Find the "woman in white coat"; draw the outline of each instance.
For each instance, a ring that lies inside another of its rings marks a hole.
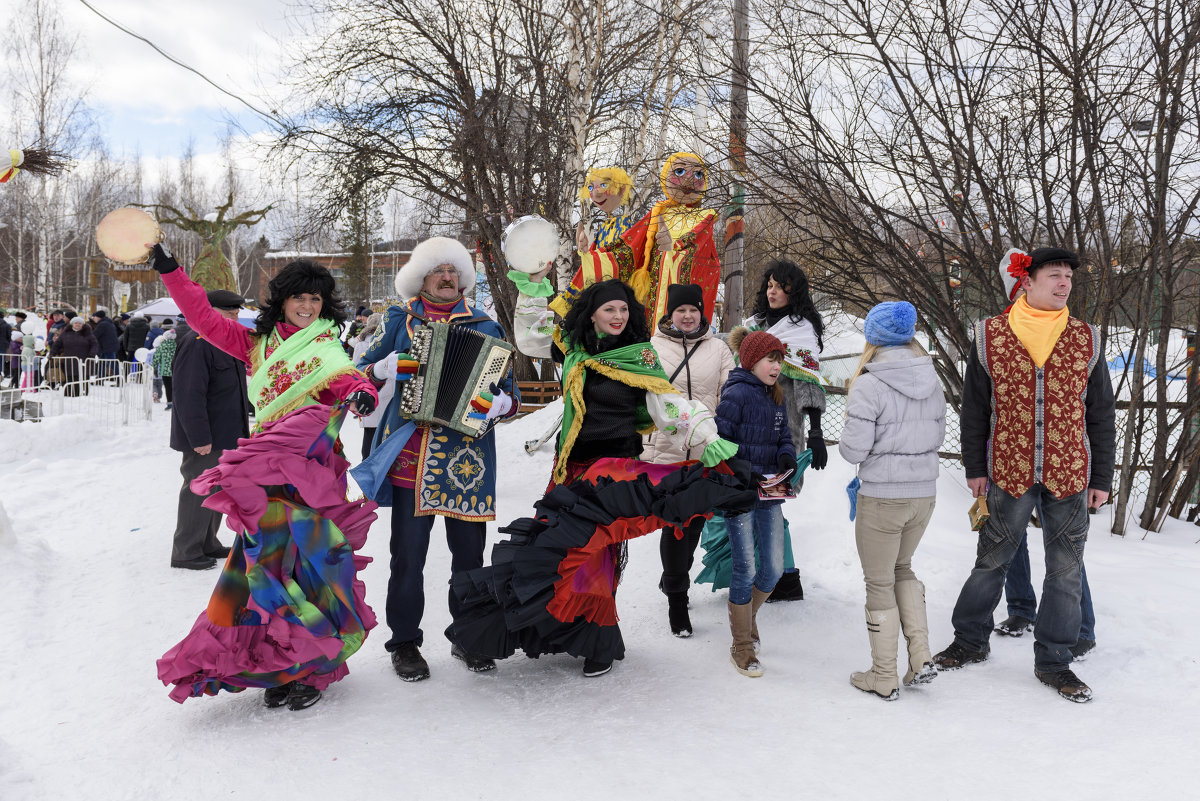
[[[908,667],[903,679],[905,686],[928,683],[936,677],[929,649],[924,587],[912,570],[911,560],[933,513],[939,467],[938,451],[944,439],[946,402],[930,355],[914,340],[916,312],[912,305],[904,301],[878,304],[868,313],[864,332],[868,343],[852,382],[847,405],[847,420],[838,446],[845,461],[859,465],[856,482],[855,535],[866,586],[866,621],[873,663],[869,671],[852,673],[851,685],[889,701],[898,698],[897,641],[901,628],[908,643]]]
[[[673,284],[667,288],[667,313],[660,320],[651,341],[672,384],[684,398],[701,402],[710,410],[716,410],[721,388],[735,364],[731,350],[724,341],[714,336],[705,313],[702,288],[696,284]],[[690,571],[703,527],[703,520],[698,520],[680,534],[675,527],[663,528],[660,535],[660,553],[663,569],[659,587],[668,599],[669,624],[676,637],[691,637],[692,627],[688,612],[688,590],[690,586]],[[664,464],[700,459],[700,447],[684,449],[681,444],[657,431],[645,437],[641,460]]]

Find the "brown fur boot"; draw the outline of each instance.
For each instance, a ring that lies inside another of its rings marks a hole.
[[[753,642],[754,652],[757,654],[761,653],[761,641],[757,624],[757,613],[770,596],[769,592],[763,592],[756,587],[753,587],[751,605],[752,610],[751,625],[751,637]]]

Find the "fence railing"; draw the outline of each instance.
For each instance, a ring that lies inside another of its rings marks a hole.
[[[84,415],[108,429],[150,419],[152,407],[152,376],[146,365],[113,359],[62,357],[36,357],[13,364],[3,380],[8,386],[0,388],[0,419],[35,422],[50,417],[71,414]]]

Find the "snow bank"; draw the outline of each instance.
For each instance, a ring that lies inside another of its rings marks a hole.
[[[150,799],[336,797],[351,791],[362,799],[573,798],[708,799],[745,794],[826,799],[920,799],[962,794],[985,800],[1055,795],[1084,799],[1188,797],[1200,779],[1193,743],[1200,702],[1195,676],[1200,634],[1184,622],[1196,603],[1200,528],[1170,520],[1162,534],[1109,537],[1109,506],[1093,519],[1087,561],[1097,615],[1098,647],[1077,672],[1095,689],[1096,701],[1080,707],[1058,698],[1032,676],[1032,639],[993,638],[989,662],[947,675],[888,704],[852,689],[847,676],[869,665],[861,576],[844,489],[854,471],[832,451],[828,469],[808,474],[802,496],[786,505],[807,600],[766,606],[759,616],[766,676],[751,680],[736,674],[728,661],[727,596],[698,586],[690,592],[695,636],[682,641],[669,634],[656,537],[636,539],[617,599],[629,656],[604,678],[585,680],[574,658],[513,656],[489,674],[471,674],[452,658],[444,636],[449,554],[436,524],[426,571],[425,652],[432,679],[408,685],[394,675],[383,646],[388,634],[383,622],[349,663],[350,675],[305,713],[265,709],[257,691],[174,704],[155,675],[155,660],[184,635],[208,599],[217,573],[173,570],[168,566],[179,481],[179,455],[167,449],[168,421],[158,406],[153,422],[106,434],[85,426],[28,425],[19,443],[0,426],[4,504],[21,539],[0,554],[11,628],[0,676],[0,799]],[[935,515],[913,563],[926,586],[933,648],[942,649],[952,640],[951,609],[974,558],[976,538],[965,525],[969,499],[960,473],[943,471]],[[492,543],[499,524],[528,513],[549,479],[552,447],[527,457],[522,444],[543,434],[556,413],[552,408],[498,428],[500,523],[488,526]],[[364,549],[375,560],[364,573],[368,601],[382,617],[388,574],[389,512],[382,513]],[[343,431],[347,452],[358,453],[361,430],[348,424]],[[1042,550],[1034,531],[1035,583]]]

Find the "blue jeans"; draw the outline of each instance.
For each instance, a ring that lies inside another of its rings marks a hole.
[[[740,606],[751,601],[753,585],[763,592],[771,593],[783,572],[784,532],[784,521],[781,502],[761,502],[752,512],[726,518],[727,528],[731,551],[732,570],[729,595],[729,602]],[[760,558],[756,571],[755,552],[756,542]]]
[[[1027,541],[1027,537],[1022,537],[1016,553],[1006,575],[1005,586],[1005,596],[1009,616],[1017,615],[1032,621],[1037,620],[1037,600],[1031,580],[1031,572]],[[1082,588],[1080,640],[1095,641],[1095,616],[1085,566],[1081,563]]]
[[[956,644],[971,651],[987,651],[993,624],[993,614],[999,602],[1008,568],[1026,532],[1031,513],[1036,506],[1041,508],[1046,565],[1040,613],[1034,627],[1034,663],[1037,671],[1054,672],[1067,669],[1072,661],[1071,647],[1077,643],[1081,624],[1082,562],[1089,522],[1086,506],[1086,491],[1057,500],[1042,484],[1036,484],[1020,498],[1014,498],[992,483],[986,493],[990,517],[979,533],[976,563],[958,598],[952,616]]]

